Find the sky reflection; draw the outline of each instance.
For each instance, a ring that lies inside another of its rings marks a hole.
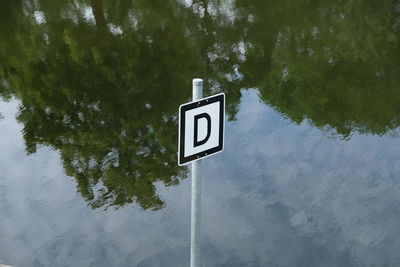
[[[333,138],[306,123],[298,125],[282,118],[279,114],[260,102],[256,91],[244,91],[237,122],[228,122],[226,132],[226,148],[224,152],[204,161],[203,203],[204,225],[203,249],[206,266],[395,266],[400,263],[398,255],[400,244],[396,237],[400,235],[399,199],[400,146],[396,138],[359,135],[355,135],[348,141]],[[128,266],[187,266],[189,258],[190,179],[186,179],[178,186],[166,187],[161,183],[155,184],[160,196],[166,207],[158,212],[143,211],[134,206],[128,206],[119,210],[91,210],[76,191],[74,181],[64,174],[57,151],[42,146],[36,154],[26,156],[20,126],[15,120],[16,102],[0,105],[0,111],[5,117],[0,123],[0,170],[0,225],[0,258],[3,263],[21,266]]]

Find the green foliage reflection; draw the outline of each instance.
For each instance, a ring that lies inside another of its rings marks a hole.
[[[265,16],[265,12],[260,8],[253,10],[254,23],[247,30],[254,32],[264,24],[271,25],[262,37],[256,37],[260,42],[249,39],[247,63],[242,65],[240,70],[247,79],[246,86],[253,86],[258,88],[263,101],[297,123],[307,120],[313,125],[325,130],[330,129],[338,133],[345,138],[350,136],[352,132],[382,135],[397,128],[400,123],[400,89],[400,41],[400,11],[395,1],[325,1],[321,2],[311,1],[288,1],[287,8],[270,16]],[[286,4],[278,4],[284,8]],[[264,56],[260,63],[260,55]]]
[[[347,138],[355,131],[371,134],[384,134],[398,127],[400,118],[399,42],[400,14],[394,1],[270,1],[247,0],[243,1],[218,1],[194,0],[189,6],[182,1],[104,1],[100,0],[62,1],[3,0],[0,5],[0,95],[3,99],[18,98],[21,102],[18,120],[24,125],[23,132],[28,153],[34,153],[39,146],[49,146],[60,152],[66,173],[76,178],[78,190],[93,208],[113,206],[118,207],[135,201],[144,209],[160,209],[163,205],[156,192],[155,183],[160,182],[168,186],[177,184],[186,174],[186,169],[177,166],[176,152],[177,142],[177,107],[191,98],[190,79],[197,76],[207,77],[207,94],[223,91],[227,94],[227,111],[230,120],[235,119],[241,95],[240,89],[257,88],[263,101],[297,124],[305,120],[324,130],[328,128]]]

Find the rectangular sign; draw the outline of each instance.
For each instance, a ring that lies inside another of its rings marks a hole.
[[[224,139],[225,98],[225,94],[221,93],[216,95],[181,105],[179,109],[179,140],[178,151],[179,165],[184,165],[188,163],[217,153],[223,151]]]

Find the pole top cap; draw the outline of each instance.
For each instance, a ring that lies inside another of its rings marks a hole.
[[[193,79],[192,83],[193,81],[193,85],[202,85],[203,83],[203,79],[198,78],[194,78],[196,79]]]

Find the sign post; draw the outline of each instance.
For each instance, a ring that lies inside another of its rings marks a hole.
[[[200,240],[201,234],[201,176],[201,160],[196,161],[192,162],[192,183],[191,206],[191,260],[190,267],[200,267],[200,256],[201,252],[200,248],[201,244]],[[203,97],[203,79],[193,79],[193,101],[197,101]]]
[[[178,164],[181,165],[192,163],[192,183],[191,206],[191,256],[190,267],[200,267],[201,252],[200,248],[201,226],[201,159],[220,152],[223,150],[224,139],[225,95],[222,93],[207,98],[203,98],[203,80],[198,78],[192,80],[193,92],[193,101],[180,106],[179,113],[179,130],[178,155],[179,159]]]

